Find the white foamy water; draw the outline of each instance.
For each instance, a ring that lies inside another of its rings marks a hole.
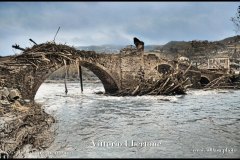
[[[205,158],[233,158],[240,157],[240,91],[220,90],[207,91],[197,90],[190,90],[187,95],[175,96],[147,96],[125,97],[118,97],[98,95],[93,92],[104,91],[102,84],[88,84],[84,83],[84,91],[82,94],[78,83],[72,83],[68,84],[68,95],[65,97],[64,88],[64,84],[57,84],[43,83],[34,99],[42,104],[46,111],[54,116],[57,122],[53,127],[57,128],[57,134],[54,142],[48,149],[43,152],[28,153],[25,157],[52,157],[56,158],[60,157],[75,158],[178,158]]]

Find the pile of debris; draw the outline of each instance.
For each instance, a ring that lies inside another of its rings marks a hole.
[[[230,74],[225,74],[227,75],[222,75],[222,76],[213,80],[205,86],[204,85],[204,90],[219,89],[240,89],[240,78],[239,74],[238,76]]]
[[[190,80],[186,75],[187,71],[190,69],[191,65],[183,72],[182,70],[174,70],[165,74],[162,75],[160,79],[159,78],[156,82],[152,82],[146,81],[142,79],[139,83],[139,85],[133,90],[130,89],[122,90],[116,93],[110,95],[117,96],[131,96],[154,95],[179,95],[186,94],[186,89],[193,85],[192,84]]]
[[[51,131],[50,128],[51,124],[54,123],[54,118],[48,114],[44,112],[40,105],[32,102],[25,102],[21,97],[17,89],[12,89],[4,87],[5,88],[0,88],[0,152],[6,154],[10,158],[14,157],[15,153],[20,149],[26,145],[31,144],[34,149],[44,149],[48,147],[54,139],[53,140],[54,131]]]
[[[50,61],[51,58],[63,58],[67,60],[73,61],[80,56],[81,57],[87,58],[90,57],[97,57],[97,56],[96,52],[92,51],[83,51],[77,50],[73,47],[61,44],[57,44],[53,42],[46,42],[48,43],[38,44],[40,45],[35,45],[31,48],[27,48],[22,54],[16,57],[16,59],[20,59],[18,58],[27,56],[26,58],[30,59],[34,59],[38,58],[33,56],[35,55],[40,55],[41,58],[43,58],[43,60]],[[37,53],[41,53],[42,54],[37,54]],[[28,56],[32,56],[33,57],[30,57]]]
[[[57,44],[54,42],[46,42],[48,43],[38,44],[35,45],[31,48],[22,48],[17,45],[12,47],[19,49],[23,51],[22,53],[16,56],[10,57],[10,61],[6,61],[6,63],[4,63],[4,66],[11,66],[9,67],[16,66],[34,66],[37,68],[44,65],[45,64],[51,63],[55,64],[60,63],[64,64],[64,60],[68,64],[76,62],[76,59],[80,57],[83,58],[91,58],[93,59],[97,57],[97,53],[93,51],[89,51],[77,50],[73,47],[68,46],[63,44]],[[6,69],[11,69],[8,67],[3,67]]]

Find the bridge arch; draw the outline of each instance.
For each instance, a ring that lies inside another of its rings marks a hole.
[[[172,65],[167,63],[163,63],[158,65],[153,69],[156,69],[159,73],[164,74],[165,74],[172,71],[173,69]]]
[[[119,90],[119,86],[118,85],[114,79],[112,75],[108,70],[108,69],[103,66],[100,64],[89,61],[80,60],[80,66],[82,66],[88,69],[94,73],[100,80],[103,85],[104,88],[106,93],[113,93]],[[32,97],[29,97],[29,99],[34,99],[35,96],[38,90],[42,84],[51,74],[59,69],[65,65],[58,65],[54,68],[48,71],[42,71],[42,78],[37,80],[33,85],[32,92]]]
[[[18,55],[12,56],[3,61],[4,64],[6,62],[8,70],[12,72],[9,75],[6,71],[3,76],[4,78],[4,82],[1,81],[3,86],[16,88],[20,91],[23,98],[24,99],[34,100],[36,94],[39,88],[44,81],[54,72],[62,67],[66,65],[74,64],[78,64],[90,70],[100,79],[102,83],[106,93],[113,93],[119,90],[120,87],[119,66],[112,63],[112,59],[118,62],[119,58],[109,54],[99,54],[93,51],[76,50],[74,47],[70,47],[66,45],[61,44],[57,44],[54,42],[49,42],[41,44],[35,45],[31,48],[26,48],[23,53]]]
[[[208,84],[209,82],[210,84],[210,79],[206,76],[201,76],[200,83],[203,87],[204,86]]]

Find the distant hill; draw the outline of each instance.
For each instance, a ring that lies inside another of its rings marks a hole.
[[[158,50],[167,55],[170,55],[174,57],[181,56],[185,56],[191,59],[197,59],[200,57],[205,59],[212,56],[221,55],[225,55],[232,56],[234,51],[235,50],[231,47],[235,45],[240,45],[240,36],[236,36],[232,37],[229,37],[222,40],[216,41],[206,41],[208,40],[202,41],[195,41],[197,40],[189,41],[171,41],[160,47],[156,47],[155,50]]]
[[[94,45],[88,46],[81,46],[75,47],[76,49],[81,50],[94,51],[98,53],[119,53],[122,48],[126,47],[126,45],[117,45],[105,44],[107,45],[102,45],[98,46]],[[161,47],[161,45],[147,45],[144,47],[145,51],[150,51],[155,49],[159,47]]]
[[[237,36],[229,37],[222,40],[216,41],[206,41],[208,40],[202,41],[195,41],[197,40],[189,41],[171,41],[163,45],[147,45],[143,47],[146,52],[151,51],[158,51],[168,55],[175,56],[179,54],[183,56],[191,57],[194,56],[215,55],[219,52],[226,50],[229,45],[234,45],[235,43],[240,44],[240,37],[239,35]],[[94,45],[88,46],[80,46],[76,47],[76,49],[81,50],[85,50],[94,51],[98,53],[119,53],[122,48],[126,47],[126,45],[119,45],[105,44],[107,45],[102,45],[98,46]]]
[[[126,46],[120,45],[113,45],[109,44],[111,45],[102,45],[98,46],[94,45],[88,46],[80,46],[76,47],[76,49],[81,50],[94,51],[98,53],[103,53],[101,52],[110,53],[118,53],[120,50],[121,49],[125,47]]]
[[[176,48],[177,49],[187,49],[191,47],[191,43],[183,41],[171,41],[161,47],[162,50],[171,50]]]
[[[146,51],[150,51],[157,50],[157,49],[162,47],[164,45],[147,45],[145,46],[144,47],[145,52]]]
[[[229,37],[219,41],[216,41],[225,45],[233,44],[238,43],[239,43],[240,39],[240,35],[236,35],[238,36]]]

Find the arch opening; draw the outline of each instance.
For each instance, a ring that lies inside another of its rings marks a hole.
[[[210,83],[210,81],[207,77],[201,76],[200,83],[203,87],[204,86]]]
[[[171,65],[167,64],[161,64],[155,67],[155,68],[159,73],[164,74],[170,73],[173,69]]]
[[[89,73],[97,77],[94,78],[95,81],[100,81],[102,84],[105,91],[105,93],[113,93],[119,90],[119,88],[117,84],[109,72],[105,68],[100,65],[87,62],[83,61],[84,62],[79,62],[83,69],[84,68],[90,71]],[[34,99],[37,92],[40,87],[45,81],[46,80],[61,69],[61,67],[64,72],[60,75],[60,79],[65,80],[64,79],[65,75],[65,73],[64,66],[60,66],[51,72],[46,72],[44,76],[36,82],[36,83],[33,90],[34,93],[33,98]],[[70,78],[72,79],[79,80],[77,74],[75,74],[75,75]],[[70,65],[69,70],[74,69],[74,68],[77,70],[75,65]],[[60,80],[59,79],[55,79],[58,80]]]
[[[80,65],[88,69],[94,73],[101,81],[104,87],[106,93],[113,93],[119,90],[119,88],[117,84],[113,78],[110,74],[111,73],[108,73],[106,69],[102,69],[100,66],[87,62],[81,62]]]
[[[64,81],[65,77],[65,70],[64,66],[62,67],[61,67],[55,71],[51,73],[48,77],[44,82],[44,83],[53,82],[57,81],[62,83]],[[81,65],[82,70],[82,74],[83,82],[99,82],[101,83],[100,79],[91,71],[88,69],[82,66]],[[79,82],[79,78],[78,71],[75,65],[70,65],[67,78],[67,81],[74,82]]]

